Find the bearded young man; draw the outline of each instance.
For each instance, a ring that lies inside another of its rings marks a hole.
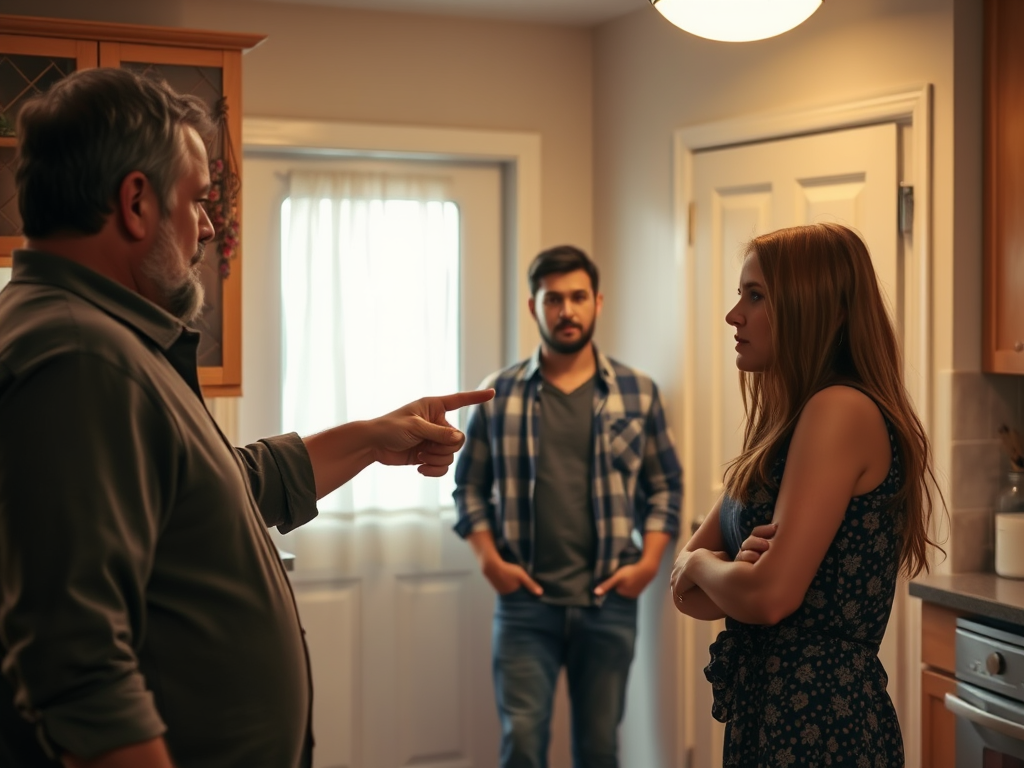
[[[490,391],[422,399],[377,419],[346,424],[304,439],[292,433],[232,449],[205,408],[197,373],[198,334],[187,327],[203,306],[198,267],[214,231],[205,208],[211,182],[204,140],[212,128],[203,103],[125,70],[97,68],[76,72],[24,106],[18,117],[19,160],[16,177],[27,248],[15,252],[11,281],[0,296],[0,763],[5,768],[253,768],[309,768],[311,761],[309,662],[291,588],[267,526],[288,532],[316,516],[316,501],[374,462],[415,465],[426,476],[443,476],[464,436],[445,422],[444,411],[488,400]]]
[[[533,356],[487,378],[486,386],[496,389],[494,401],[472,408],[467,429],[467,444],[456,465],[457,533],[469,540],[485,577],[499,594],[494,621],[494,683],[502,731],[501,768],[541,768],[546,765],[553,694],[560,668],[566,668],[570,694],[574,764],[577,768],[617,767],[617,729],[624,712],[626,684],[636,637],[637,597],[657,574],[664,551],[678,532],[682,492],[681,471],[657,388],[649,377],[602,355],[591,340],[602,305],[597,268],[581,249],[562,245],[540,253],[529,267],[530,309],[543,340]],[[641,548],[633,540],[637,528],[642,536]]]

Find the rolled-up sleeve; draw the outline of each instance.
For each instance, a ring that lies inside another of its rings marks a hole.
[[[296,432],[284,435],[266,438],[248,446],[235,448],[237,453],[245,468],[249,483],[261,515],[268,527],[276,526],[281,533],[287,533],[305,524],[317,516],[314,471],[305,445]]]
[[[175,429],[145,391],[115,366],[86,353],[57,357],[11,388],[0,387],[0,649],[3,659],[0,670],[13,691],[14,703],[22,717],[34,726],[45,749],[53,756],[66,752],[85,758],[161,735],[166,729],[140,670],[134,649],[146,628],[145,590],[151,571],[166,498],[173,498]]]
[[[485,530],[496,531],[496,524],[494,506],[491,500],[494,478],[485,405],[477,405],[471,409],[466,431],[466,442],[460,453],[456,466],[455,477],[456,488],[453,494],[459,516],[453,530],[463,538],[472,533]]]
[[[641,478],[646,504],[642,528],[643,532],[663,532],[675,537],[679,534],[683,487],[682,470],[671,433],[669,429],[659,392],[655,386],[651,407],[646,424],[646,435]]]

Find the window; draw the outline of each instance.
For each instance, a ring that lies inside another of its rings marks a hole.
[[[443,178],[353,173],[292,173],[290,195],[281,206],[282,357],[282,418],[284,430],[308,435],[340,423],[378,416],[422,395],[456,391],[460,385],[459,334],[460,217],[458,206],[449,199]],[[451,505],[452,478],[426,479],[410,468],[373,466],[320,502],[320,510],[338,512],[434,510]]]

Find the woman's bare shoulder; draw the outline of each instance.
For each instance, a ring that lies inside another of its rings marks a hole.
[[[864,435],[887,434],[885,423],[882,413],[875,401],[862,391],[852,386],[837,384],[823,389],[814,394],[805,405],[798,421],[798,427],[805,422],[830,430],[838,430],[843,433]]]

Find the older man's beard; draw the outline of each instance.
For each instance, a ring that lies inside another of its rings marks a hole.
[[[181,274],[178,264],[171,222],[166,220],[161,223],[155,242],[142,267],[143,271],[156,285],[163,297],[163,308],[187,324],[191,324],[201,315],[205,294],[200,268],[204,253],[205,245],[201,242],[185,273]]]

